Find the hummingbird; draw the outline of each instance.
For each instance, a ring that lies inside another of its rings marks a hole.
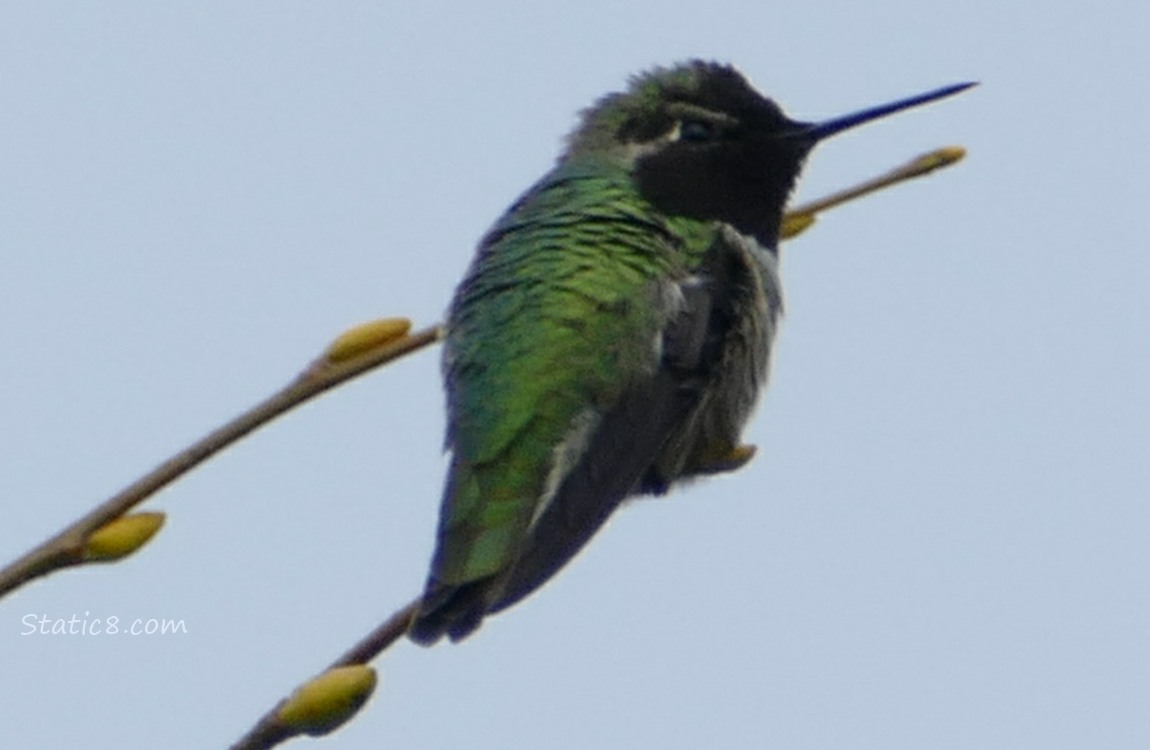
[[[821,140],[855,126],[960,92],[974,83],[957,84],[822,122],[793,121],[731,65],[693,60],[635,75],[625,91],[606,95],[584,111],[555,166],[511,206],[480,241],[476,255],[453,297],[446,322],[443,362],[448,411],[446,446],[451,455],[441,506],[436,547],[420,606],[407,633],[414,641],[428,646],[446,635],[455,642],[474,632],[486,616],[510,607],[544,584],[575,556],[625,499],[662,494],[674,485],[741,467],[755,452],[739,438],[767,380],[772,346],[783,308],[777,245],[785,204],[809,151]]]

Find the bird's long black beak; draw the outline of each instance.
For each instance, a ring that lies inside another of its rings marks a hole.
[[[873,107],[818,123],[804,124],[794,131],[790,132],[787,136],[807,141],[811,144],[860,125],[904,110],[954,95],[976,85],[976,82],[964,82],[885,104]]]

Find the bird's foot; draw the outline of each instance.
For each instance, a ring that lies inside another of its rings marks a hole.
[[[757,451],[757,446],[747,444],[732,447],[722,452],[710,453],[701,457],[701,461],[694,467],[692,473],[701,474],[716,474],[732,472],[742,468],[752,459]]]

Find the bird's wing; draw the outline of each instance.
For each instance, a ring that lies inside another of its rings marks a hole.
[[[677,282],[676,292],[683,300],[661,332],[662,356],[660,367],[646,378],[633,384],[598,422],[577,462],[568,470],[532,526],[527,543],[511,569],[498,581],[498,596],[490,611],[497,611],[512,605],[542,585],[580,550],[621,503],[636,492],[649,469],[653,466],[670,436],[686,423],[698,406],[706,385],[706,366],[715,359],[708,350],[716,342],[711,326],[715,319],[716,297],[724,292],[709,279],[689,278]]]
[[[513,565],[560,484],[600,431],[599,418],[659,370],[666,320],[682,299],[662,282],[682,274],[662,228],[627,201],[634,199],[627,183],[613,177],[563,174],[529,192],[487,236],[467,278],[459,288],[449,320],[445,362],[449,407],[448,443],[453,456],[441,509],[438,541],[423,605],[411,636],[426,643],[447,631],[456,638],[474,628],[492,601],[494,581]]]

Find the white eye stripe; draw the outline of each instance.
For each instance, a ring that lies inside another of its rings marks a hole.
[[[695,107],[676,107],[672,113],[678,116],[672,121],[671,127],[660,135],[645,141],[629,141],[625,143],[622,158],[629,164],[633,164],[640,159],[660,151],[671,143],[687,143],[704,144],[721,140],[738,126],[738,121],[733,117]]]
[[[698,107],[681,105],[670,109],[668,113],[674,117],[673,127],[664,138],[670,142],[683,142],[704,143],[716,141],[738,128],[739,122],[736,118],[721,112],[716,112]]]

